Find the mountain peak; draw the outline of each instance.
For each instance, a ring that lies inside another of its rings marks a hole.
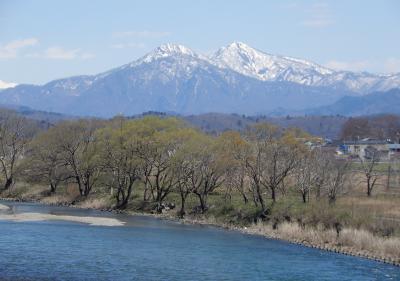
[[[200,56],[197,54],[192,50],[191,49],[179,44],[166,43],[158,47],[138,61],[139,63],[143,62],[148,63],[158,59],[163,58],[175,56],[188,56],[197,58]]]
[[[250,46],[240,41],[235,41],[231,43],[225,48],[229,48],[246,49],[253,49]]]
[[[191,49],[179,44],[167,43],[156,48],[155,52],[157,52],[165,54],[182,54],[186,55],[195,56],[196,54]]]
[[[244,75],[265,81],[288,81],[308,85],[315,83],[322,79],[324,75],[333,73],[332,71],[309,61],[269,54],[253,48],[242,42],[234,42],[220,49],[213,55],[213,60],[220,66],[232,69]]]
[[[245,54],[246,56],[253,57],[257,55],[257,53],[261,53],[265,55],[267,54],[261,52],[242,42],[238,41],[234,41],[228,45],[219,49],[214,56],[215,57],[219,56],[224,55],[234,56],[240,54]]]

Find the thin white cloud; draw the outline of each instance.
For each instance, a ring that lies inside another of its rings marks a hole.
[[[41,58],[55,60],[63,60],[84,59],[90,59],[95,57],[95,55],[91,53],[85,52],[78,48],[74,49],[66,49],[62,47],[57,46],[53,46],[48,48],[41,52],[31,53],[25,55],[26,57],[31,58]]]
[[[79,54],[80,50],[81,49],[77,49],[67,50],[61,47],[49,47],[51,48],[47,48],[44,52],[44,57],[48,59],[54,59],[69,60],[77,58]]]
[[[82,53],[80,54],[80,58],[85,60],[86,59],[90,59],[95,58],[95,54],[87,52],[88,53]]]
[[[28,47],[37,45],[40,41],[36,38],[26,38],[28,39],[15,40],[8,43],[4,45],[0,45],[0,59],[5,59],[16,58],[21,49]]]
[[[380,60],[368,60],[348,61],[330,60],[324,65],[329,68],[337,70],[358,71],[367,71],[381,73],[400,73],[400,58],[396,58],[392,57],[393,58],[389,58]]]
[[[141,31],[122,31],[114,32],[112,35],[113,37],[118,38],[153,38],[151,39],[167,37],[171,35],[171,32],[165,31],[152,31],[145,30]]]
[[[319,2],[315,3],[310,7],[306,9],[306,14],[309,16],[302,23],[302,25],[309,27],[317,28],[321,28],[329,26],[334,24],[335,22],[333,18],[332,13],[328,4],[324,2]]]
[[[147,46],[143,43],[119,43],[111,45],[111,48],[118,49],[135,48],[142,49],[146,47]]]
[[[367,60],[355,61],[344,61],[332,60],[328,62],[325,65],[329,68],[337,70],[357,71],[365,71],[369,68],[373,67],[373,63]]]
[[[398,58],[390,58],[386,60],[383,65],[384,65],[384,71],[390,73],[400,73],[400,59]]]

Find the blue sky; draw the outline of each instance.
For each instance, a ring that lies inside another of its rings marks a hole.
[[[308,59],[333,68],[375,72],[400,72],[400,1],[344,1],[276,1],[248,0],[244,1],[212,0],[187,1],[179,0],[114,1],[42,0],[0,0],[0,80],[21,83],[44,83],[57,78],[81,74],[94,74],[133,61],[163,43],[169,42],[182,44],[202,53],[209,53],[234,41],[241,41],[266,52]]]

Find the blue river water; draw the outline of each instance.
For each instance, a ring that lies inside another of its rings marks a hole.
[[[36,204],[0,202],[11,207],[13,212],[35,212],[64,215],[113,217],[126,222],[125,226],[94,226],[81,223],[62,221],[18,222],[9,220],[0,220],[0,280],[288,280],[298,281],[304,280],[400,280],[400,268],[394,266],[359,258],[336,254],[257,236],[252,236],[208,226],[192,226],[148,217],[120,215],[88,210],[45,206]]]

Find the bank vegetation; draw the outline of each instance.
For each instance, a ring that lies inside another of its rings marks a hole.
[[[400,188],[385,189],[385,168],[377,161],[350,162],[345,159],[339,159],[319,146],[310,146],[319,140],[298,129],[283,129],[267,123],[260,123],[249,127],[243,132],[229,131],[213,136],[204,133],[175,118],[146,117],[132,120],[122,117],[116,117],[110,120],[84,119],[61,122],[47,128],[10,112],[2,113],[0,123],[0,166],[2,185],[1,196],[24,200],[38,200],[44,203],[74,205],[88,208],[109,209],[161,214],[193,221],[203,221],[238,228],[249,233],[255,233],[330,249],[337,248],[353,254],[362,253],[400,263]],[[399,169],[394,162],[391,170]]]

